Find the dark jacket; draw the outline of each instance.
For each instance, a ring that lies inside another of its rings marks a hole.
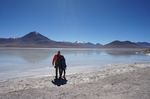
[[[66,69],[66,65],[67,67],[66,62],[64,56],[61,56],[61,64],[60,68],[65,69]]]

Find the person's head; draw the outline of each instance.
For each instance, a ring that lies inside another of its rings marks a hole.
[[[60,55],[60,51],[58,51],[57,54]]]

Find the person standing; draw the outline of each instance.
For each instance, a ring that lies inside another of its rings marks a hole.
[[[66,67],[67,67],[65,58],[62,54],[61,56],[61,60],[60,71],[60,75],[61,77],[63,72],[64,73],[63,78],[66,79]]]
[[[58,79],[58,69],[59,71],[59,79],[61,77],[60,73],[61,59],[61,54],[59,50],[56,55],[54,55],[52,63],[53,67],[54,65],[56,75],[55,78],[56,79]]]
[[[54,55],[53,59],[52,64],[55,68],[55,72],[56,74],[55,79],[58,79],[58,70],[59,72],[59,78],[62,78],[62,73],[64,73],[63,78],[66,79],[66,75],[65,77],[66,73],[66,63],[65,59],[63,55],[62,56],[59,50],[56,55]]]

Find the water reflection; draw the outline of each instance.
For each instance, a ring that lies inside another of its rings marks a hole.
[[[18,53],[19,57],[23,58],[25,61],[32,63],[39,63],[44,60],[48,58],[50,56],[49,51],[50,50],[37,50],[33,51],[31,50],[27,50],[22,52],[20,50]]]
[[[20,58],[26,61],[26,62],[33,63],[39,63],[44,60],[48,58],[50,55],[50,50],[46,49],[48,50],[40,49],[12,49],[2,50],[1,48],[0,53],[0,55],[6,57],[6,56]]]
[[[106,54],[112,56],[129,56],[133,55],[142,54],[141,52],[140,54],[141,50],[137,49],[74,49],[72,50],[61,50],[66,56],[67,54],[71,55],[69,54],[74,55],[90,55],[88,56],[92,55],[96,54],[94,55]]]
[[[101,66],[105,64],[120,63],[127,63],[132,62],[130,63],[137,62],[146,61],[150,61],[150,57],[145,55],[142,53],[140,53],[140,50],[130,49],[88,49],[64,49],[59,48],[57,49],[6,49],[2,48],[4,49],[0,49],[0,72],[7,71],[11,71],[15,70],[22,71],[33,69],[36,69],[50,67],[51,66],[51,62],[54,55],[55,54],[56,54],[59,49],[64,56],[65,56],[68,68],[69,67],[82,66],[86,67],[91,66]]]
[[[137,54],[136,51],[132,51],[124,50],[105,50],[105,54],[106,53],[113,56],[127,56],[136,55]]]
[[[130,49],[95,49],[0,49],[0,61],[4,63],[8,62],[12,62],[12,60],[16,60],[14,61],[14,65],[15,63],[20,65],[22,63],[18,63],[22,60],[24,60],[26,63],[23,64],[31,65],[35,64],[35,63],[40,65],[44,65],[45,67],[45,63],[47,65],[51,64],[51,61],[54,55],[55,54],[56,54],[58,50],[60,50],[62,54],[66,57],[67,61],[70,65],[75,64],[91,64],[89,63],[94,64],[102,62],[102,61],[108,63],[109,60],[114,61],[119,60],[117,61],[122,61],[121,58],[124,60],[126,59],[124,58],[132,57],[132,59],[138,59],[140,55],[141,56],[144,58],[146,57],[142,54],[138,52],[140,52],[140,50]],[[116,57],[115,59],[112,57]],[[3,59],[4,57],[5,59],[5,60]],[[4,62],[5,61],[7,62]]]

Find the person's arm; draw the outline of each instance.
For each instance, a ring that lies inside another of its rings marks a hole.
[[[56,54],[53,58],[52,63],[53,66],[56,60]]]

